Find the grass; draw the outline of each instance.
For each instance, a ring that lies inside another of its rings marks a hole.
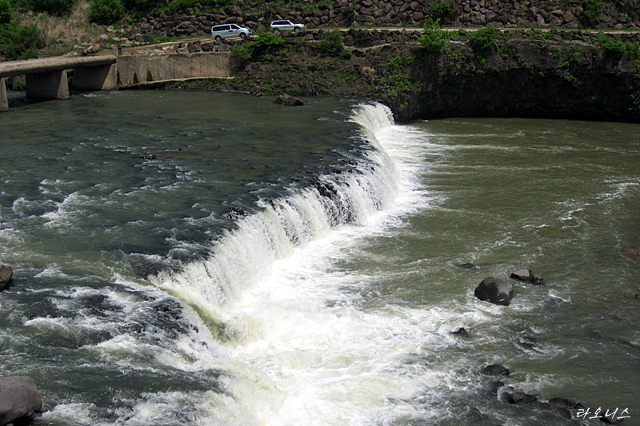
[[[29,16],[23,15],[20,24],[34,24],[42,33],[47,47],[45,49],[43,53],[48,56],[64,54],[72,49],[75,44],[92,44],[103,32],[101,28],[88,24],[88,20],[89,0],[79,0],[77,4],[74,6],[70,15],[65,17],[59,17],[51,16],[45,13]]]

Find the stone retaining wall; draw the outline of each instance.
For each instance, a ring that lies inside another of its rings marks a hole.
[[[309,29],[328,27],[373,26],[421,26],[438,0],[401,0],[397,1],[359,0],[352,1],[338,0],[330,5],[319,5],[317,10],[304,10],[305,6],[299,5],[286,9],[273,8],[267,2],[256,5],[245,5],[239,2],[234,5],[220,8],[196,8],[180,11],[166,11],[158,15],[149,15],[141,19],[137,26],[117,30],[118,36],[132,40],[151,35],[182,36],[200,36],[208,34],[212,25],[223,23],[237,23],[255,30],[266,28],[273,19],[288,19],[306,24]],[[630,2],[601,2],[607,8],[595,18],[593,13],[588,13],[589,5],[600,0],[572,0],[548,1],[530,0],[451,0],[453,5],[451,13],[441,19],[442,26],[463,27],[475,27],[491,24],[497,27],[524,27],[574,29],[583,28],[640,29],[640,4],[635,6]]]

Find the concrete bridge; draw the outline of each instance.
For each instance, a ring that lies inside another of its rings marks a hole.
[[[117,55],[115,48],[112,54],[104,54],[92,56],[57,57],[5,62],[0,62],[0,112],[9,110],[5,78],[22,75],[26,75],[26,97],[34,99],[69,99],[70,89],[84,91],[114,90],[123,87],[146,83],[188,79],[192,78],[231,77],[230,52],[207,52],[186,54],[151,54]]]

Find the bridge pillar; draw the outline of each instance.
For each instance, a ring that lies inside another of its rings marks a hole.
[[[7,94],[6,87],[6,79],[4,78],[0,78],[0,112],[8,111],[9,107]]]
[[[90,91],[97,90],[112,90],[117,89],[117,63],[98,66],[93,66],[79,67],[74,70],[73,76],[71,82],[71,88],[79,90],[86,90]]]
[[[32,74],[26,74],[26,97],[31,98],[56,99],[69,99],[69,88],[68,83],[67,70],[63,70],[61,71],[55,71]]]

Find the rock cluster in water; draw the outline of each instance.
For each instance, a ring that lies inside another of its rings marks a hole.
[[[513,298],[513,286],[508,280],[507,276],[497,277],[490,276],[485,278],[474,290],[474,295],[479,299],[483,301],[488,301],[494,304],[508,306]],[[538,274],[533,273],[530,269],[519,269],[510,274],[510,278],[537,285],[544,285],[544,279]],[[464,264],[459,266],[469,269],[474,268],[473,264]]]

